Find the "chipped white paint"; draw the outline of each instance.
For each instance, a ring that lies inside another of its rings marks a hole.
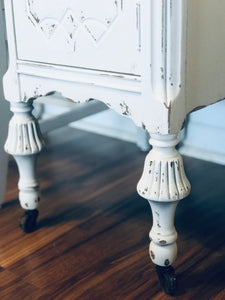
[[[61,26],[65,33],[67,43],[72,45],[74,52],[76,49],[76,34],[81,25],[87,32],[89,37],[97,44],[107,32],[118,17],[121,11],[121,5],[120,4],[121,0],[115,1],[116,0],[107,1],[107,6],[105,0],[97,0],[93,1],[87,0],[78,0],[74,1],[71,7],[71,1],[58,1],[57,4],[53,1],[48,1],[48,6],[52,8],[49,13],[48,9],[43,9],[46,5],[46,0],[26,0],[27,16],[34,26],[38,28],[44,35],[47,39],[51,39],[54,35],[61,34]]]
[[[17,164],[19,171],[19,181],[18,185],[19,191],[19,199],[21,207],[26,210],[32,210],[37,208],[40,200],[39,183],[38,179],[37,178],[36,170],[37,154],[34,154],[30,155],[13,155]]]
[[[225,71],[225,20],[224,16],[225,0],[116,0],[75,0],[71,1],[51,0],[5,0],[10,61],[8,70],[4,78],[4,90],[6,99],[12,103],[28,107],[30,98],[36,98],[56,91],[75,102],[87,102],[91,99],[98,99],[119,113],[131,118],[137,125],[142,126],[150,132],[153,147],[146,159],[144,170],[137,189],[140,195],[149,200],[153,211],[154,224],[150,234],[152,240],[150,251],[153,261],[160,265],[170,265],[176,257],[176,232],[173,225],[173,219],[177,202],[188,195],[190,191],[190,185],[184,173],[182,159],[175,148],[177,135],[187,114],[196,107],[207,105],[225,97],[224,75]],[[38,200],[38,184],[34,175],[35,155],[42,147],[34,147],[32,137],[38,145],[42,137],[37,134],[29,135],[30,128],[37,128],[37,124],[29,113],[23,112],[19,118],[16,113],[11,122],[8,140],[6,144],[7,151],[14,155],[19,165],[20,173],[21,202],[24,208],[30,207],[35,208]],[[21,132],[18,136],[22,137],[23,145],[19,142],[15,145],[14,135],[17,129]],[[25,130],[22,135],[20,123]],[[24,147],[28,139],[32,142]],[[31,202],[27,202],[31,194]]]
[[[33,108],[31,102],[27,103],[16,103],[11,105],[11,110],[14,114],[12,118],[9,123],[9,127],[8,136],[5,146],[5,151],[10,154],[17,155],[26,155],[39,153],[42,150],[44,142],[40,131],[39,126],[37,121],[31,113]]]
[[[74,1],[67,0],[63,1],[59,0],[23,0],[21,1],[13,0],[15,29],[17,38],[16,44],[19,59],[33,61],[78,67],[113,71],[126,73],[139,74],[140,70],[137,61],[139,54],[136,47],[138,37],[134,34],[127,34],[127,30],[134,32],[136,31],[136,0],[72,0]],[[29,41],[26,42],[22,37],[29,36]],[[116,55],[110,55],[113,48]],[[126,57],[128,50],[130,55]]]
[[[38,122],[33,116],[31,112],[33,108],[32,103],[31,101],[28,103],[15,103],[11,104],[11,109],[14,114],[10,122],[9,127],[8,137],[5,146],[5,151],[13,155],[17,163],[19,171],[20,177],[18,186],[19,188],[19,198],[21,205],[24,209],[33,209],[37,208],[39,200],[39,183],[37,179],[36,170],[36,166],[37,154],[42,150],[44,143],[42,136],[40,132]]]
[[[141,178],[138,184],[137,190],[140,195],[146,199],[150,200],[159,201],[165,201],[165,202],[179,200],[185,198],[190,192],[190,184],[186,177],[184,171],[182,158],[175,148],[178,142],[176,135],[152,135],[152,138],[150,139],[150,143],[153,147],[147,156],[145,161],[144,170]]]
[[[174,219],[176,207],[177,207],[178,201],[168,202],[162,202],[148,201],[151,207],[153,219],[153,225],[151,230],[149,234],[151,241],[149,250],[150,256],[153,262],[158,265],[163,266],[167,266],[171,265],[175,261],[177,254],[177,246],[176,242],[177,238],[177,233],[174,226]]]
[[[183,6],[185,5],[185,1],[155,0],[151,1],[151,76],[151,83],[154,96],[157,100],[162,102],[169,106],[172,101],[177,97],[180,91],[181,83],[181,59],[183,19]]]
[[[153,226],[150,232],[150,237],[151,241],[150,248],[150,256],[153,262],[161,266],[170,266],[174,261],[177,254],[177,247],[176,243],[177,235],[174,225],[174,217],[175,211],[178,201],[186,197],[190,192],[190,184],[186,176],[184,171],[182,158],[175,148],[178,142],[176,135],[152,135],[149,143],[153,146],[146,158],[142,176],[137,186],[137,190],[140,196],[141,196],[148,200],[151,206],[153,218]]]

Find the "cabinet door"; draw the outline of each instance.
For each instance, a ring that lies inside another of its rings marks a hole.
[[[12,0],[13,4],[17,49],[18,59],[22,60],[46,63],[92,69],[132,74],[140,74],[139,58],[140,54],[140,20],[139,9],[140,5],[137,0],[19,0]]]

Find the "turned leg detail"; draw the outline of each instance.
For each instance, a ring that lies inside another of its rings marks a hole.
[[[36,209],[40,200],[39,187],[39,183],[37,179],[36,170],[37,153],[32,155],[24,155],[26,156],[18,155],[14,155],[14,159],[15,159],[18,166],[19,172],[19,180],[18,184],[19,192],[19,197],[20,203],[22,208],[26,210],[31,210]]]
[[[176,243],[177,237],[177,233],[174,226],[174,218],[175,212],[178,202],[179,201],[171,202],[166,202],[162,203],[153,201],[149,201],[151,207],[153,218],[153,225],[149,235],[151,241],[149,250],[150,256],[153,262],[160,266],[168,266],[172,264],[175,260],[177,255],[177,247]]]
[[[9,128],[7,140],[5,146],[5,151],[14,156],[15,159],[18,166],[20,176],[18,185],[19,189],[19,198],[21,206],[26,210],[26,212],[22,219],[21,225],[25,232],[33,231],[38,214],[37,208],[39,200],[39,185],[36,173],[36,162],[38,153],[42,150],[44,143],[37,121],[32,114],[32,108],[33,110],[32,102],[24,103],[11,103],[11,109],[14,114],[9,124]]]
[[[152,261],[157,265],[156,267],[160,282],[167,294],[174,294],[176,287],[176,278],[175,273],[171,265],[175,261],[177,254],[177,247],[176,243],[177,237],[177,233],[174,226],[174,217],[176,208],[179,201],[187,196],[190,192],[190,184],[186,176],[184,171],[182,158],[175,148],[178,142],[176,135],[151,135],[150,143],[153,147],[147,156],[145,162],[143,173],[137,187],[137,190],[140,195],[149,201],[151,207],[153,218],[153,225],[150,234],[151,241],[149,251]]]
[[[150,138],[150,143],[153,147],[147,156],[145,162],[143,173],[141,178],[138,184],[137,189],[138,193],[143,197],[148,200],[163,201],[173,201],[180,200],[186,197],[190,192],[190,184],[185,174],[183,166],[183,162],[182,158],[178,152],[175,148],[178,142],[176,135],[153,135],[151,139]]]

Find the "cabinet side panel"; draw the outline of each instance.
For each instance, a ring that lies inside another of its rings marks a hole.
[[[186,85],[187,96],[187,112],[192,111],[194,108],[210,104],[225,97],[225,12],[225,0],[188,0],[188,7],[187,56],[186,77],[187,87]]]

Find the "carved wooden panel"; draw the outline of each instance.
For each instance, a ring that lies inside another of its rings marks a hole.
[[[86,30],[89,37],[97,44],[108,31],[120,13],[119,4],[121,8],[121,1],[117,1],[113,0],[107,1],[107,6],[102,10],[105,0],[96,0],[91,2],[86,0],[80,0],[74,1],[76,4],[75,9],[70,6],[70,1],[62,1],[56,6],[54,5],[54,1],[52,0],[52,8],[50,16],[44,9],[46,0],[26,0],[28,17],[34,26],[38,27],[49,40],[53,34],[57,34],[57,28],[61,26],[64,29],[68,39],[68,43],[75,43],[75,38],[76,32],[80,26],[83,26]],[[97,6],[100,9],[96,9]]]
[[[62,65],[71,65],[71,61],[74,62],[73,66],[135,74],[139,74],[138,63],[138,59],[140,52],[140,29],[137,25],[140,19],[140,10],[137,9],[139,2],[135,0],[66,0],[28,0],[18,1],[14,0],[15,23],[16,27],[18,55],[19,59],[44,62],[47,63],[56,63]],[[129,51],[130,55],[124,55]]]

